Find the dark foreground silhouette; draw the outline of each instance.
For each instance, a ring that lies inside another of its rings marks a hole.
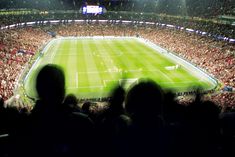
[[[136,85],[132,87],[126,92],[121,86],[117,86],[113,91],[107,106],[100,111],[94,109],[99,107],[98,103],[87,101],[83,103],[79,101],[73,94],[65,95],[65,77],[63,71],[59,66],[50,64],[41,68],[37,76],[36,84],[36,88],[39,97],[33,109],[30,113],[24,110],[17,110],[17,108],[5,108],[3,100],[0,97],[0,132],[2,136],[0,138],[0,155],[3,156],[63,156],[70,157],[77,156],[92,157],[97,156],[108,157],[112,156],[117,157],[131,157],[146,156],[173,157],[177,156],[186,157],[206,157],[227,156],[231,157],[235,144],[234,136],[235,134],[235,118],[234,113],[225,113],[221,114],[219,108],[212,102],[203,100],[201,95],[197,94],[194,101],[186,106],[182,106],[177,102],[173,93],[169,91],[163,91],[161,87],[153,81],[148,79],[142,80]]]

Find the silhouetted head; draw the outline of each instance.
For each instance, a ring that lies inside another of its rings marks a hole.
[[[87,101],[88,102],[84,102],[84,104],[82,106],[82,110],[85,114],[89,114],[90,112],[90,108],[92,104],[91,102]]]
[[[37,76],[36,81],[36,89],[40,100],[42,100],[42,101],[55,104],[60,103],[63,101],[65,94],[65,78],[63,70],[59,66],[51,64],[50,64],[43,66],[40,70]]]
[[[65,98],[63,105],[64,108],[72,111],[74,109],[78,110],[77,104],[78,106],[78,101],[77,97],[73,94],[68,94]]]
[[[119,87],[116,87],[113,91],[110,101],[110,107],[109,107],[112,112],[123,112],[124,108],[123,109],[123,104],[125,97],[125,91],[121,86],[117,86]]]
[[[4,101],[2,97],[0,95],[0,109],[3,109],[4,107]]]
[[[164,97],[164,107],[163,105],[164,112],[172,112],[170,111],[176,109],[174,108],[177,103],[175,100],[175,96],[176,97],[174,93],[173,92],[168,90],[168,91],[165,92]]]
[[[194,102],[187,107],[188,109],[188,119],[187,119],[191,125],[199,126],[205,128],[210,128],[216,126],[218,122],[218,119],[220,111],[218,107],[213,102],[209,101],[202,101],[196,103]]]
[[[167,103],[170,103],[175,102],[175,97],[176,97],[173,91],[168,90],[166,91],[165,92],[164,96],[165,100],[163,100]]]
[[[198,110],[199,118],[201,118],[202,124],[203,122],[205,126],[208,127],[216,126],[218,123],[220,111],[218,107],[214,102],[210,101],[205,101],[200,104],[198,104],[199,108]]]
[[[163,97],[163,93],[161,87],[157,84],[151,80],[144,80],[146,81],[142,81],[138,84],[131,88],[127,95],[126,100],[126,104],[125,102],[127,112],[130,114],[140,115],[157,115],[161,114],[162,110]]]
[[[73,94],[69,94],[65,97],[64,104],[70,105],[74,105],[73,106],[78,104],[78,101],[75,95]]]

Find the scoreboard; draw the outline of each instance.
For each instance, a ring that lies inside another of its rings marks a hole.
[[[82,13],[85,14],[103,14],[103,9],[104,11],[103,7],[96,5],[86,5],[88,6],[83,6],[82,9]]]

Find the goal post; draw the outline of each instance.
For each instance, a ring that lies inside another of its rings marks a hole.
[[[117,85],[121,86],[125,89],[128,89],[130,86],[135,85],[139,83],[139,79],[137,78],[129,78],[131,79],[127,79],[111,80],[105,80],[103,81],[104,87],[109,87]]]
[[[118,81],[116,80],[103,80],[103,83],[104,87],[115,86],[113,85],[118,85]]]
[[[133,78],[131,79],[119,79],[119,85],[126,89],[128,89],[130,87],[139,83],[139,79],[137,78]]]

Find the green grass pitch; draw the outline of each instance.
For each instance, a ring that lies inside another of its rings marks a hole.
[[[74,93],[79,98],[92,98],[107,97],[114,86],[118,84],[123,84],[126,89],[132,84],[136,84],[140,78],[149,78],[157,82],[165,89],[171,89],[177,92],[186,91],[195,86],[199,86],[205,89],[211,89],[215,86],[208,80],[203,80],[199,77],[191,73],[183,66],[176,68],[177,63],[166,57],[160,53],[156,52],[156,50],[142,42],[134,38],[122,38],[124,39],[116,38],[111,39],[103,38],[99,39],[91,38],[63,38],[61,39],[56,39],[44,49],[44,54],[33,66],[25,79],[25,83],[24,84],[27,95],[34,98],[38,97],[35,91],[35,78],[39,67],[46,64],[51,63],[60,65],[64,69],[66,80],[66,93]]]

